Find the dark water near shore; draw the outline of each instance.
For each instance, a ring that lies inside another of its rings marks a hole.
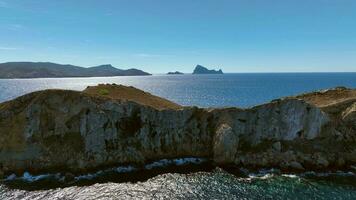
[[[292,175],[265,173],[244,177],[240,177],[218,168],[208,172],[204,171],[188,173],[164,173],[153,177],[147,180],[136,182],[118,182],[114,181],[100,182],[87,185],[76,185],[62,188],[58,188],[31,190],[27,190],[20,187],[11,189],[5,184],[0,184],[0,199],[87,199],[257,199],[261,200],[268,199],[349,199],[355,199],[356,195],[355,175],[350,173],[332,174],[315,173],[312,175],[302,174],[297,176]]]
[[[114,177],[84,185],[72,185],[62,188],[38,188],[30,191],[25,186],[11,187],[7,184],[0,182],[0,199],[356,199],[356,176],[352,173],[337,173],[333,174],[319,173],[308,176],[303,175],[293,176],[278,174],[264,173],[257,175],[237,176],[220,169],[204,170],[200,172],[185,170],[178,173],[174,170],[143,179],[137,178],[133,181],[118,181]],[[171,100],[183,105],[193,105],[207,107],[220,106],[231,106],[246,107],[267,102],[280,97],[306,92],[340,86],[356,88],[356,73],[282,73],[280,74],[236,74],[214,75],[174,75],[170,76],[160,75],[145,77],[121,77],[87,78],[35,79],[26,79],[0,80],[0,102],[6,101],[29,92],[50,88],[82,90],[89,85],[95,85],[99,83],[114,83],[134,86]],[[140,173],[134,175],[140,176]]]

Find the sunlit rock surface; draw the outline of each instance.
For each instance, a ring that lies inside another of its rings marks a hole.
[[[124,164],[144,164],[150,161],[168,158],[191,157],[202,157],[210,159],[216,164],[230,164],[247,167],[276,167],[295,170],[338,168],[344,168],[356,163],[356,133],[355,108],[356,96],[354,90],[342,88],[281,99],[248,109],[228,108],[205,109],[194,107],[183,107],[169,101],[131,87],[112,85],[100,85],[96,87],[91,87],[82,92],[59,90],[48,90],[31,93],[11,101],[0,104],[0,162],[1,172],[7,174],[12,173],[58,171],[80,172],[101,167]],[[336,101],[332,99],[334,93]]]

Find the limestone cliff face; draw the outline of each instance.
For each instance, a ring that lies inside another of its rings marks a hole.
[[[203,114],[203,109],[189,108],[178,110],[164,110],[160,111],[148,106],[144,106],[128,101],[121,101],[87,95],[83,93],[71,91],[47,90],[49,91],[38,92],[23,96],[12,102],[5,103],[1,109],[0,135],[1,139],[0,146],[0,162],[5,169],[20,170],[28,169],[32,170],[59,169],[67,168],[74,171],[112,164],[129,163],[143,163],[148,160],[162,158],[187,156],[191,155],[204,157],[210,155],[212,130],[209,130],[209,116]]]
[[[0,169],[7,173],[27,170],[35,172],[67,170],[75,172],[95,168],[129,163],[134,164],[142,164],[150,160],[188,156],[205,157],[210,158],[217,164],[232,164],[250,167],[270,167],[275,166],[283,168],[308,168],[312,167],[325,168],[332,166],[343,167],[356,163],[356,142],[355,100],[348,100],[345,106],[342,102],[332,108],[321,108],[300,98],[287,98],[248,109],[229,108],[219,109],[206,109],[194,107],[179,107],[158,109],[149,104],[144,105],[131,101],[74,91],[46,90],[25,95],[14,100],[0,104]]]

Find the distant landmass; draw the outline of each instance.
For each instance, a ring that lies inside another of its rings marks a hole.
[[[171,75],[183,75],[184,73],[177,71],[173,72],[169,72],[166,74]]]
[[[148,75],[152,75],[148,73],[138,69],[129,69],[125,70],[116,68],[109,64],[92,67],[87,68],[71,65],[66,65],[47,62],[8,62],[6,63],[0,63],[0,78],[44,78],[67,77],[95,77],[118,76],[125,76]]]
[[[223,74],[223,73],[221,69],[217,70],[210,70],[205,67],[201,65],[197,65],[193,72],[193,74]]]

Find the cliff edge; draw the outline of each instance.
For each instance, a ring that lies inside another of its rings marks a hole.
[[[172,102],[131,87],[112,85],[100,85],[96,87],[89,87],[82,92],[63,90],[49,90],[34,92],[0,104],[0,171],[4,174],[29,172],[36,173],[55,171],[69,171],[75,173],[114,165],[127,164],[141,165],[153,160],[184,157],[202,157],[210,159],[217,165],[230,165],[254,168],[265,167],[276,167],[288,170],[337,169],[349,168],[356,163],[356,97],[354,89],[340,88],[285,98],[247,109],[233,108],[224,108],[208,109],[193,107],[182,107]]]

